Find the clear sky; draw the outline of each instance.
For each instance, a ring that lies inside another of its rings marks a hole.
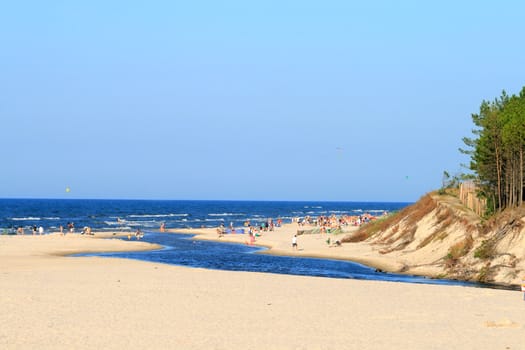
[[[525,30],[523,24],[525,1],[283,1],[129,1],[23,1],[4,1],[0,6],[0,144],[1,154],[0,197],[35,198],[225,199],[279,200],[414,201],[427,192],[440,187],[443,170],[456,174],[469,159],[458,152],[462,137],[471,136],[471,113],[476,113],[482,100],[492,100],[504,90],[516,94],[525,84]]]

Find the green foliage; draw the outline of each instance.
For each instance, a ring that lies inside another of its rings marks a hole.
[[[474,257],[477,258],[484,260],[492,258],[494,254],[494,244],[492,241],[488,240],[484,240],[480,246],[474,250]]]
[[[493,196],[484,196],[487,200],[486,210],[485,213],[484,217],[486,218],[490,217],[495,214],[495,212],[496,204]],[[484,195],[480,193],[480,195],[481,195],[483,196]]]
[[[466,255],[471,249],[473,244],[473,238],[469,235],[462,240],[456,243],[450,247],[447,254],[444,258],[445,265],[447,268],[451,268],[455,266],[459,262],[460,258]]]
[[[481,268],[477,277],[478,282],[487,282],[487,281],[489,274],[490,271],[489,266],[485,266]]]
[[[474,138],[462,138],[467,149],[460,149],[461,152],[471,157],[469,168],[474,172],[481,187],[481,192],[490,204],[486,207],[492,211],[521,205],[524,199],[525,145],[525,86],[518,95],[509,96],[504,90],[500,97],[491,102],[483,101],[478,114],[472,114],[472,119],[476,128],[472,131]]]
[[[445,170],[444,172],[443,170],[442,181],[442,187],[438,190],[438,194],[442,195],[447,194],[447,189],[458,188],[461,182],[466,180],[470,180],[474,177],[473,176],[472,174],[465,174],[461,173],[451,176],[449,172]]]
[[[442,189],[445,189],[447,186],[448,182],[450,178],[450,174],[446,171],[443,172],[442,183]]]

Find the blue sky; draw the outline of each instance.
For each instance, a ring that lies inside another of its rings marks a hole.
[[[456,174],[469,159],[457,152],[463,136],[471,136],[471,113],[477,112],[482,99],[492,100],[504,90],[516,94],[525,84],[525,53],[523,19],[525,3],[516,1],[157,1],[16,1],[0,4],[0,102],[2,167],[0,197],[33,198],[235,199],[262,200],[412,201],[440,186],[443,170]]]

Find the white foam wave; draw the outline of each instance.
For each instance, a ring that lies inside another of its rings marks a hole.
[[[21,218],[11,218],[11,220],[16,221],[37,221],[42,219],[38,217],[23,217]]]
[[[121,222],[108,221],[104,221],[104,222],[106,225],[115,226],[121,225]]]
[[[172,217],[186,217],[190,215],[188,213],[184,213],[176,214],[172,213],[170,214],[137,214],[127,215],[127,217],[134,218],[144,218],[151,217],[155,218]]]
[[[215,216],[219,217],[224,216],[241,216],[246,214],[240,213],[211,213],[207,215],[210,216]]]
[[[131,221],[126,221],[127,224],[136,224],[149,223],[153,223],[158,224],[158,221],[154,220],[129,220]]]

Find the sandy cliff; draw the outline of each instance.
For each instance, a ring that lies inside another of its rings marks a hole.
[[[483,220],[473,212],[462,205],[456,197],[433,193],[426,195],[413,205],[404,209],[398,213],[364,226],[360,230],[345,237],[343,242],[365,242],[372,245],[382,254],[403,264],[403,272],[427,275],[440,278],[449,278],[512,285],[518,285],[525,274],[525,210],[517,210],[505,212],[488,221]]]

